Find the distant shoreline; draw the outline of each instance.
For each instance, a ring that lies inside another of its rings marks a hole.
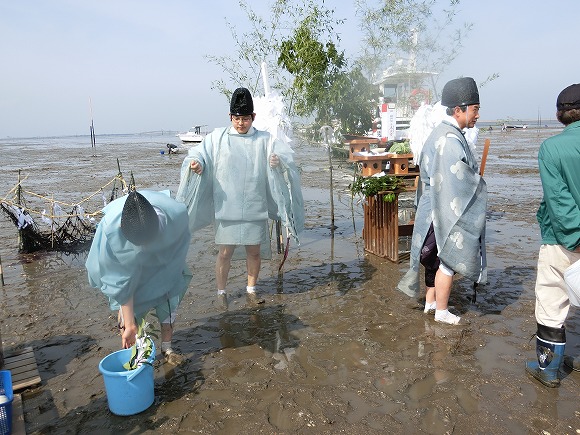
[[[529,128],[559,128],[564,126],[560,122],[555,119],[537,120],[502,119],[496,120],[478,120],[477,125],[480,128],[497,127],[501,128],[502,124],[519,125],[525,125]],[[106,133],[96,134],[97,137],[115,137],[132,136],[149,135],[175,137],[181,131],[165,130],[153,130],[153,131],[126,133]],[[0,141],[15,140],[38,139],[77,138],[91,137],[89,133],[85,134],[71,134],[40,136],[27,136],[23,137],[9,136],[0,137]]]
[[[534,120],[508,119],[499,119],[497,120],[478,120],[476,125],[479,127],[498,126],[500,127],[505,124],[512,125],[527,125],[528,128],[555,128],[563,125],[556,119]]]

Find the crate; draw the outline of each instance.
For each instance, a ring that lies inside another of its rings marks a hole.
[[[409,174],[409,161],[413,158],[413,154],[400,154],[390,158],[391,165],[390,168],[390,174],[399,175]]]
[[[379,192],[378,194],[366,198],[366,202],[364,205],[364,224],[363,231],[364,247],[365,251],[372,253],[380,257],[386,258],[394,262],[398,263],[400,259],[399,250],[399,237],[411,235],[413,230],[413,223],[403,225],[399,225],[398,200],[398,192]],[[388,194],[394,194],[396,198],[391,202],[385,202],[384,197]]]
[[[385,162],[381,160],[376,160],[372,161],[362,161],[361,175],[364,177],[368,177],[381,172],[385,169],[385,164],[388,171],[389,162]]]
[[[353,156],[353,154],[359,152],[370,151],[372,144],[378,144],[379,140],[375,138],[366,138],[364,139],[354,139],[349,142],[349,159],[356,159],[356,156]]]
[[[0,370],[0,395],[6,396],[7,400],[6,402],[0,404],[0,435],[6,435],[11,433],[12,425],[12,410],[13,394],[11,372],[7,370]]]

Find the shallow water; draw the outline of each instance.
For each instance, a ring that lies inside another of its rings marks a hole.
[[[323,148],[301,144],[295,145],[296,157],[303,170],[302,180],[306,211],[306,228],[299,247],[292,243],[282,274],[278,274],[279,255],[263,263],[258,290],[267,302],[256,307],[247,304],[243,292],[246,271],[243,262],[234,263],[230,275],[230,304],[225,313],[215,302],[213,232],[208,228],[195,234],[187,260],[195,276],[179,311],[174,346],[187,357],[183,364],[173,367],[159,358],[155,367],[155,405],[135,417],[116,417],[109,412],[98,361],[121,345],[115,329],[116,320],[99,291],[88,286],[83,255],[55,253],[19,254],[15,228],[3,215],[0,219],[0,250],[5,282],[0,303],[1,329],[4,351],[32,345],[43,383],[22,393],[27,433],[293,433],[541,433],[572,433],[580,429],[579,374],[566,372],[560,389],[547,389],[525,376],[523,362],[536,356],[531,336],[535,332],[534,297],[535,266],[540,237],[535,215],[542,193],[535,159],[540,142],[557,130],[532,130],[480,133],[479,153],[486,138],[492,139],[485,173],[490,195],[487,232],[489,283],[479,287],[475,303],[470,283],[457,279],[450,304],[472,323],[464,328],[443,327],[424,315],[418,303],[393,289],[407,267],[364,252],[362,206],[346,192],[354,171],[346,161],[333,160],[335,230],[331,230],[328,155]],[[118,172],[117,160],[126,179],[132,171],[138,187],[176,191],[183,154],[161,155],[167,143],[179,144],[173,135],[148,134],[97,136],[97,149],[91,151],[89,137],[0,140],[3,168],[0,174],[1,196],[15,184],[20,168],[26,189],[72,203],[103,186]],[[577,310],[572,309],[567,324],[568,354],[580,354],[580,322]],[[100,193],[86,207],[100,208],[102,200]]]

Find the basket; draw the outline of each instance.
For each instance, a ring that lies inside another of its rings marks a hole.
[[[7,400],[3,403],[0,404],[0,435],[6,435],[11,433],[12,423],[12,412],[13,392],[11,372],[7,370],[0,370],[0,397],[5,396]]]

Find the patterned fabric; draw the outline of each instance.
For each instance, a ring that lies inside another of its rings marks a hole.
[[[475,282],[487,282],[487,270],[485,258],[485,217],[487,202],[487,190],[485,181],[478,173],[478,165],[474,155],[458,127],[451,117],[447,117],[430,134],[424,146],[419,160],[420,172],[420,187],[417,191],[417,208],[410,255],[410,269],[398,285],[398,289],[411,296],[416,296],[419,291],[419,258],[429,227],[433,223],[439,259],[456,272]]]

